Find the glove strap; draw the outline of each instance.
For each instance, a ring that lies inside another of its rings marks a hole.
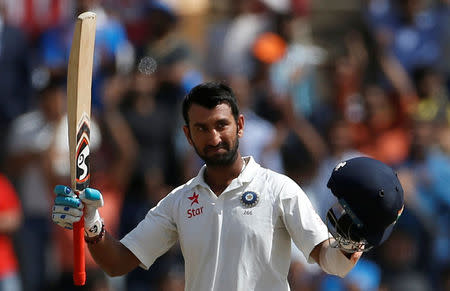
[[[90,236],[92,237],[85,235],[84,238],[85,242],[89,244],[96,244],[101,241],[104,236],[106,231],[105,230],[104,224],[102,221],[101,229],[98,235],[94,236]]]
[[[101,218],[97,209],[89,211],[89,207],[86,207],[85,222],[85,236],[90,237],[94,237],[100,234],[102,227],[103,223],[103,219]]]

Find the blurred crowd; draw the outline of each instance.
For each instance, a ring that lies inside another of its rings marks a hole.
[[[294,245],[289,280],[292,290],[430,291],[450,291],[450,0],[367,0],[363,1],[277,0],[0,0],[0,291],[72,290],[72,240],[70,231],[59,229],[51,223],[52,188],[57,184],[70,184],[66,108],[66,71],[76,14],[89,10],[97,14],[92,93],[91,158],[91,186],[102,191],[106,205],[100,210],[108,231],[119,238],[136,226],[150,208],[175,187],[196,175],[202,163],[186,142],[181,129],[180,100],[194,86],[209,79],[225,82],[234,89],[246,120],[240,147],[243,155],[253,155],[261,165],[286,174],[301,185],[322,219],[334,199],[326,185],[331,171],[340,160],[363,155],[374,157],[390,165],[397,171],[405,192],[405,210],[392,235],[382,246],[365,254],[354,270],[344,279],[327,275],[305,261]],[[178,245],[158,259],[149,271],[138,269],[123,277],[108,279],[87,253],[87,290],[175,291],[184,289],[183,259]]]

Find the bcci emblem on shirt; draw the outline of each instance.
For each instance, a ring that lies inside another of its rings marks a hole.
[[[248,208],[253,207],[257,204],[259,200],[258,196],[255,192],[249,191],[248,191],[244,193],[243,194],[241,197],[241,203],[243,206]]]

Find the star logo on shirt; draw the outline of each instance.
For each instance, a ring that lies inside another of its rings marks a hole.
[[[187,198],[192,201],[191,204],[191,206],[195,203],[199,204],[198,199],[199,195],[194,192],[192,196]]]

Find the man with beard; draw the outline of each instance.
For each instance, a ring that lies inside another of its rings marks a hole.
[[[71,229],[74,222],[84,213],[85,217],[85,238],[92,256],[105,272],[112,276],[124,275],[138,266],[148,269],[151,264],[179,240],[185,261],[185,290],[289,290],[287,278],[290,262],[290,252],[291,238],[310,262],[316,262],[328,273],[344,276],[351,270],[361,256],[361,252],[346,253],[330,244],[327,228],[315,211],[307,197],[300,187],[286,176],[261,167],[252,157],[241,157],[239,150],[239,138],[243,136],[245,116],[240,114],[233,91],[224,84],[211,82],[197,85],[185,97],[182,108],[185,124],[183,128],[187,140],[205,163],[197,176],[174,190],[159,202],[134,229],[119,241],[115,239],[106,232],[97,208],[104,204],[100,192],[94,189],[86,189],[78,199],[70,188],[60,185],[55,187],[56,196],[52,219],[59,225]]]

